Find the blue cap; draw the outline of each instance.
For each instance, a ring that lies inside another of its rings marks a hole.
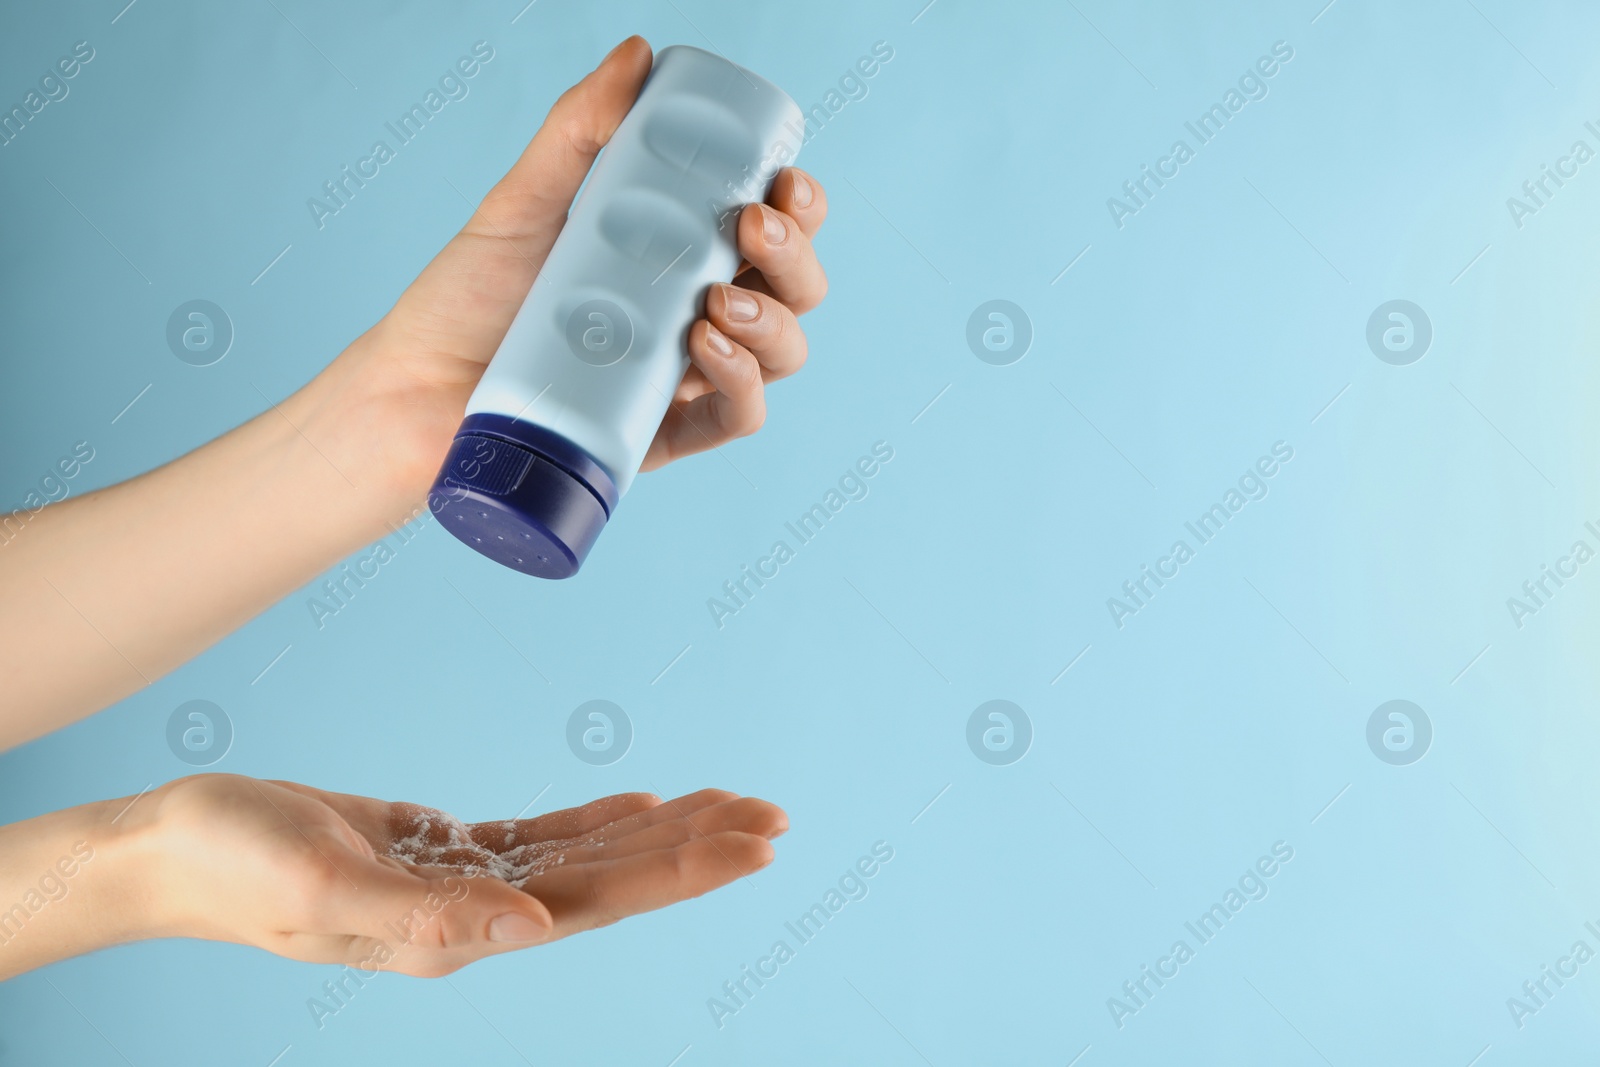
[[[619,500],[614,479],[597,460],[566,438],[540,426],[501,415],[469,414],[458,430],[429,497],[429,506],[445,529],[468,546],[504,566],[537,577],[560,579],[576,574]]]

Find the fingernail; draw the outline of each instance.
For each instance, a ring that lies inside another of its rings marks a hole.
[[[812,202],[814,195],[814,190],[809,180],[798,171],[793,171],[792,199],[795,206],[802,208],[808,207]]]
[[[726,316],[731,321],[746,322],[755,320],[759,314],[759,305],[753,295],[742,289],[728,285],[722,285],[725,301]]]
[[[496,942],[531,942],[544,940],[547,935],[547,929],[521,913],[506,913],[494,918],[488,926],[489,940]]]
[[[723,357],[731,356],[734,351],[733,345],[729,339],[708,322],[706,334],[706,343],[711,350]]]
[[[775,245],[781,245],[786,241],[788,234],[787,228],[778,213],[769,207],[762,205],[763,233],[768,244]]]

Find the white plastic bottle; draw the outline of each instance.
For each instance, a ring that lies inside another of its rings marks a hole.
[[[634,477],[688,366],[687,337],[711,283],[730,280],[740,260],[736,244],[737,219],[744,205],[764,199],[778,170],[796,157],[803,135],[803,114],[782,89],[718,56],[686,45],[661,49],[636,103],[602,151],[540,273],[472,397],[429,500],[442,525],[471,548],[513,569],[549,579],[575,574]]]

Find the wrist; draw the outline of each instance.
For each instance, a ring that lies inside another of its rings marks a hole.
[[[416,517],[427,505],[427,495],[462,416],[470,389],[427,380],[412,374],[397,356],[384,320],[357,339],[307,385],[279,405],[288,431],[303,440],[285,440],[284,445],[293,451],[309,444],[320,469],[317,480],[333,500],[319,499],[319,506],[330,505],[362,531],[361,536],[371,540]]]
[[[149,834],[120,814],[134,798],[122,798],[55,812],[0,829],[0,978],[99,948],[174,933],[162,911]]]
[[[166,937],[194,936],[191,923],[177,904],[177,861],[183,852],[161,811],[164,798],[185,779],[177,779],[140,795],[109,800],[94,806],[98,830],[93,839],[97,858],[108,861],[100,868],[95,902],[113,911],[112,928],[106,931],[121,941]]]

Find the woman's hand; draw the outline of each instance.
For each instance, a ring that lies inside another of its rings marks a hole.
[[[252,945],[293,959],[424,976],[446,975],[481,957],[547,942],[706,893],[768,865],[774,855],[770,841],[788,829],[785,813],[765,801],[707,789],[669,801],[644,793],[621,794],[534,818],[467,825],[432,809],[233,775],[211,774],[178,779],[144,796],[58,813],[0,829],[0,847],[14,859],[0,879],[4,899],[25,900],[37,865],[48,871],[56,853],[79,856],[60,896],[23,920],[0,950],[0,977],[112,943],[158,936],[186,936]]]
[[[617,46],[596,69],[559,99],[521,158],[484,199],[461,231],[418,277],[383,320],[351,348],[377,399],[365,417],[382,421],[367,432],[385,448],[362,463],[387,463],[396,488],[408,500],[419,503],[427,493],[474,389],[547,257],[585,175],[632,105],[652,64],[652,49],[637,35]],[[765,417],[764,384],[797,372],[807,357],[806,341],[796,317],[819,304],[828,287],[811,242],[826,216],[827,198],[816,180],[792,167],[778,173],[766,203],[746,206],[739,219],[737,241],[745,264],[732,284],[713,286],[689,335],[690,368],[643,463],[644,471],[757,431]]]
[[[304,387],[228,434],[136,479],[13,517],[0,530],[0,673],[9,688],[0,726],[0,750],[67,724],[146,686],[350,554],[419,516],[473,390],[544,262],[589,167],[633,103],[652,62],[649,46],[637,36],[620,44],[595,70],[560,98],[522,156],[385,316]],[[738,222],[738,243],[746,264],[732,285],[713,285],[689,334],[690,368],[642,465],[649,469],[757,429],[765,416],[764,383],[794,373],[806,359],[806,343],[794,317],[820,302],[827,286],[810,242],[826,214],[826,196],[816,181],[791,168],[778,174],[766,204],[746,206]]]

